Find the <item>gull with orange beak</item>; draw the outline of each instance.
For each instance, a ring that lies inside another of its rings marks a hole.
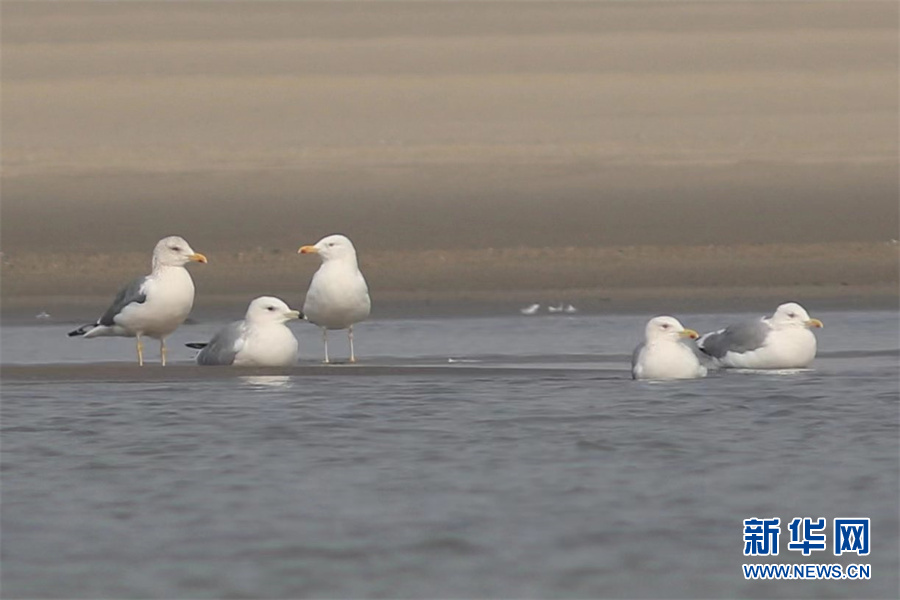
[[[297,252],[304,254],[317,254],[323,262],[313,276],[306,297],[302,311],[306,319],[322,329],[325,354],[324,362],[329,363],[327,331],[347,329],[350,349],[350,362],[356,362],[353,341],[353,325],[367,318],[370,312],[371,304],[366,281],[359,269],[356,252],[352,242],[344,235],[335,234],[325,237],[314,245],[302,246]]]
[[[698,337],[697,331],[687,329],[676,319],[670,316],[657,316],[649,321],[645,328],[645,340],[635,348],[632,358],[632,375],[634,379],[663,380],[701,378],[707,376],[707,369],[701,362],[700,356],[692,341]]]
[[[771,317],[766,317],[730,325],[723,329],[705,334],[698,342],[699,349],[714,359],[717,365],[726,368],[759,369],[788,369],[805,368],[811,364],[817,352],[817,340],[810,328],[822,328],[823,324],[820,320],[810,317],[806,310],[797,303],[789,302],[779,306]]]
[[[135,337],[139,365],[143,366],[143,353],[142,336],[159,339],[161,364],[165,367],[166,361],[165,338],[177,329],[186,319],[192,308],[195,290],[191,276],[184,267],[189,262],[207,263],[207,257],[195,252],[181,236],[170,236],[159,241],[153,250],[151,274],[136,279],[121,289],[107,310],[96,322],[85,325],[69,333],[70,337],[92,338],[106,336]]]

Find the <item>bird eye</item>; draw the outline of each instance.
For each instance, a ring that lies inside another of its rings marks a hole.
[[[171,246],[170,249],[176,252],[180,252],[181,250],[182,249],[178,246]]]
[[[268,306],[267,309],[269,311],[274,311],[275,309],[275,307],[273,306]]]
[[[667,329],[671,326],[669,324],[665,323],[660,326],[664,329]]]
[[[788,317],[791,318],[795,318],[797,316],[796,313],[792,312],[790,312],[789,314],[788,312]]]

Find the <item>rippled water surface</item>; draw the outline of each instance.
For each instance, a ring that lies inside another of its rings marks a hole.
[[[116,598],[327,597],[898,597],[898,537],[900,446],[898,431],[898,317],[894,312],[835,312],[816,315],[826,323],[814,369],[790,374],[716,373],[704,380],[656,384],[630,381],[627,362],[647,317],[567,316],[375,321],[359,325],[356,340],[362,364],[316,368],[321,343],[314,327],[297,323],[303,361],[299,367],[276,374],[193,367],[185,341],[205,340],[221,323],[186,325],[170,340],[172,367],[139,370],[133,363],[133,343],[124,339],[67,340],[68,324],[10,325],[2,328],[2,579],[4,597]],[[785,526],[779,556],[767,562],[870,563],[871,581],[759,582],[743,580],[743,518],[779,516],[784,524],[794,517],[871,517],[872,553],[864,559],[788,552]],[[686,325],[704,331],[731,320],[735,315],[678,315]],[[346,339],[333,333],[332,355],[345,355]]]

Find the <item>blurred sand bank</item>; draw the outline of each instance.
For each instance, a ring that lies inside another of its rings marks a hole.
[[[443,311],[530,301],[580,300],[595,309],[668,310],[668,305],[723,309],[790,298],[859,306],[896,306],[898,276],[898,108],[897,6],[896,2],[601,2],[453,3],[446,2],[2,3],[2,296],[4,312],[107,301],[120,283],[145,270],[155,241],[177,232],[212,260],[196,273],[199,307],[244,306],[248,296],[274,292],[298,303],[316,263],[294,255],[296,248],[335,231],[352,236],[374,293],[396,313]]]

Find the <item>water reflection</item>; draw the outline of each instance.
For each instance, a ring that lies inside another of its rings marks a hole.
[[[239,378],[241,383],[252,386],[283,388],[291,387],[290,377],[285,375],[257,375],[255,376],[244,376]]]

